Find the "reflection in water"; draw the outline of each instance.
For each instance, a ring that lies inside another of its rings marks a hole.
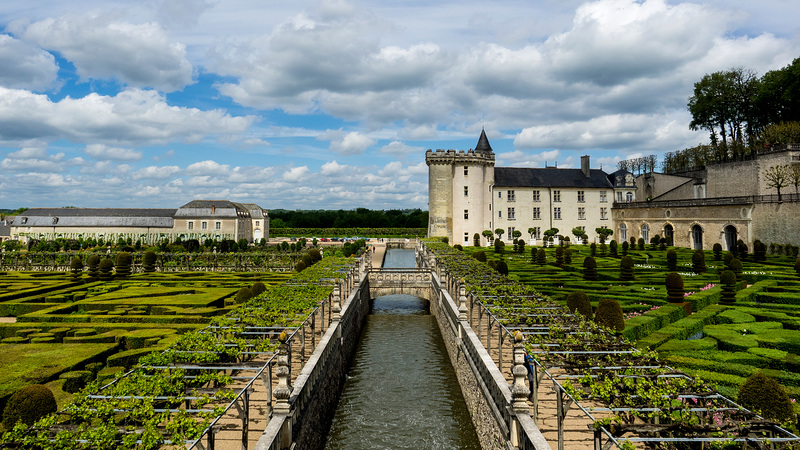
[[[372,312],[367,318],[357,350],[332,425],[326,448],[331,449],[480,449],[478,441],[434,317],[429,314],[426,300],[407,295],[391,295],[375,299]],[[405,254],[398,256],[393,249],[386,257],[385,267],[414,264],[413,251],[398,251]],[[412,256],[408,264],[408,252]]]

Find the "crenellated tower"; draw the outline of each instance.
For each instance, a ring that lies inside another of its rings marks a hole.
[[[451,244],[465,244],[465,235],[469,246],[472,241],[472,235],[491,228],[491,187],[494,181],[494,164],[495,156],[483,129],[474,150],[465,151],[447,150],[427,150],[426,155],[426,163],[429,168],[429,220],[428,237],[448,237]]]

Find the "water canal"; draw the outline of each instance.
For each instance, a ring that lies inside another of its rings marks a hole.
[[[375,299],[371,312],[366,321],[333,421],[325,448],[354,450],[379,449],[481,449],[435,318],[429,314],[426,300],[407,295],[390,295]],[[414,250],[392,249],[386,255],[384,267],[414,267],[415,260]]]

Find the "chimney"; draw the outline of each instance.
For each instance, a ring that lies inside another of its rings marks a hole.
[[[215,214],[215,205],[212,205],[211,208],[211,213],[212,215]]]
[[[583,155],[585,156],[581,156],[581,169],[583,173],[587,178],[590,177],[590,159],[589,155]]]

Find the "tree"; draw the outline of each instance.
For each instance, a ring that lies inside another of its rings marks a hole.
[[[512,234],[513,238],[516,239],[520,238],[522,234],[522,232],[518,230],[514,230]]]
[[[529,227],[527,230],[527,231],[529,235],[531,240],[533,240],[533,237],[536,231],[537,230],[533,227]]]
[[[795,186],[795,193],[800,195],[800,164],[793,164],[788,166],[788,173],[789,185]]]
[[[611,236],[614,232],[612,230],[605,227],[600,227],[595,229],[595,230],[599,237],[601,243],[604,243],[607,237]]]
[[[483,237],[487,239],[487,241],[490,241],[494,235],[491,230],[485,230],[481,233]]]
[[[576,227],[571,230],[572,234],[576,237],[576,240],[579,244],[584,233],[583,229],[580,227]]]
[[[790,176],[788,167],[784,165],[777,165],[771,167],[764,172],[764,176],[767,181],[767,187],[776,188],[779,202],[781,199],[781,188],[789,186]]]
[[[501,228],[496,228],[494,232],[494,233],[499,237],[497,238],[502,240],[502,236],[504,232],[505,231]]]
[[[480,247],[480,234],[478,233],[474,233],[473,238],[473,246],[478,247]]]

